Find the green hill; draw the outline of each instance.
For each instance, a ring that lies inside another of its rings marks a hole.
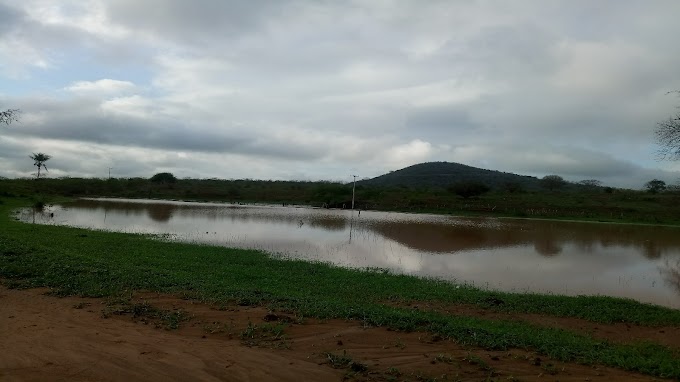
[[[540,187],[538,178],[497,171],[478,168],[457,163],[443,162],[428,162],[414,165],[373,178],[356,183],[369,186],[402,186],[418,188],[445,187],[458,182],[481,182],[492,188],[505,188],[509,184],[519,185],[522,189],[535,189]]]

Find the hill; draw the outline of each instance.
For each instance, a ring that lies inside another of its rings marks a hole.
[[[508,184],[518,185],[524,189],[535,189],[539,187],[539,178],[479,168],[457,163],[443,162],[428,162],[414,165],[373,178],[356,182],[360,184],[370,186],[393,186],[422,187],[440,187],[444,188],[454,183],[472,181],[481,182],[493,188],[504,188]]]

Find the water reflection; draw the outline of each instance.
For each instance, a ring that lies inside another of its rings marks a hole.
[[[53,208],[54,217],[42,214],[38,222],[148,233],[169,233],[178,240],[260,249],[293,257],[331,262],[356,267],[379,267],[405,273],[463,281],[497,289],[575,294],[602,294],[626,297],[680,308],[680,230],[676,228],[507,219],[470,218],[363,211],[359,212],[320,209],[128,200],[80,200],[74,203]]]
[[[659,271],[663,278],[667,286],[671,287],[673,289],[680,295],[680,258],[668,258],[664,260],[664,266],[659,267]]]

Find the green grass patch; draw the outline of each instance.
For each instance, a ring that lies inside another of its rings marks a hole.
[[[354,270],[323,264],[273,258],[262,252],[202,245],[165,242],[141,235],[87,230],[60,226],[22,224],[9,218],[10,209],[29,204],[28,200],[7,198],[0,206],[0,277],[11,287],[52,287],[55,294],[94,297],[126,296],[137,290],[172,293],[220,305],[234,304],[267,306],[293,312],[299,317],[334,318],[357,320],[365,325],[386,327],[403,331],[422,330],[467,345],[499,350],[514,348],[530,349],[558,360],[611,366],[662,377],[680,378],[680,360],[674,350],[655,344],[615,344],[568,331],[541,327],[521,322],[495,321],[398,307],[387,302],[424,301],[458,304],[470,304],[489,309],[512,312],[536,313],[582,318],[601,323],[625,322],[643,325],[680,325],[680,311],[621,299],[602,297],[575,297],[491,292],[441,281],[392,274],[388,272]],[[283,326],[269,324],[250,328],[252,333],[241,334],[245,339],[282,338]],[[122,306],[126,314],[142,314],[149,306]],[[165,317],[170,324],[181,321],[181,317]]]

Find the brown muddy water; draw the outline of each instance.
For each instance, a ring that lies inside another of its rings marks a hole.
[[[26,209],[20,213],[20,220],[44,224],[55,224],[117,231],[158,234],[173,240],[264,250],[279,256],[327,262],[356,268],[377,267],[400,273],[444,279],[496,290],[574,295],[606,295],[632,298],[640,301],[680,308],[680,228],[651,226],[487,218],[469,218],[434,215],[368,211],[335,210],[294,207],[116,199],[83,199],[68,204],[52,206],[38,215]]]

